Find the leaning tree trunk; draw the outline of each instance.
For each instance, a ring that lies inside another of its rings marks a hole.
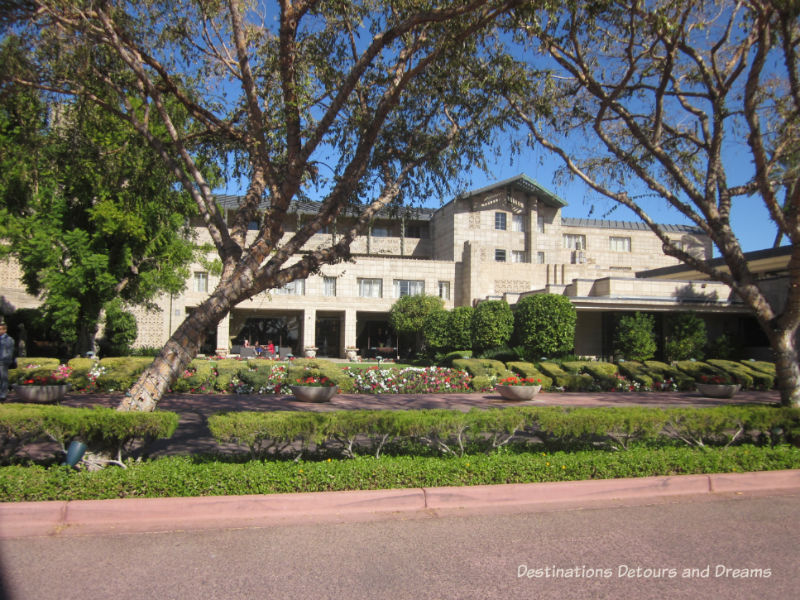
[[[800,407],[800,364],[798,364],[798,355],[795,337],[797,331],[783,330],[775,334],[772,341],[773,349],[775,353],[775,361],[777,380],[777,386],[780,392],[781,404],[785,406]]]
[[[218,288],[211,297],[191,312],[176,330],[153,362],[142,374],[117,408],[121,411],[154,411],[159,401],[186,368],[199,351],[205,339],[206,331],[217,324],[229,311],[232,305],[230,299]]]

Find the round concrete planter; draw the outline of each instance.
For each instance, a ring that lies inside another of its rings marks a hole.
[[[316,358],[317,348],[314,348],[308,347],[304,349],[304,356],[307,358]]]
[[[496,389],[504,399],[514,401],[519,401],[532,400],[541,390],[541,385],[531,386],[505,385],[497,385]]]
[[[291,388],[293,394],[298,401],[316,403],[328,402],[338,391],[338,386],[330,386],[320,387],[297,385],[292,385]]]
[[[697,383],[696,386],[699,393],[704,397],[717,398],[731,398],[740,390],[741,386],[738,384],[705,384]]]
[[[358,353],[358,349],[346,349],[346,356],[348,360],[353,361],[356,359]]]
[[[38,403],[56,403],[63,399],[69,387],[68,384],[59,384],[57,385],[43,385],[41,386],[35,385],[15,386],[14,390],[18,399],[23,402]]]

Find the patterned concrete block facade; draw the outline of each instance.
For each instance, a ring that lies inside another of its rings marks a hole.
[[[238,353],[243,345],[274,343],[277,352],[298,354],[313,346],[321,356],[344,356],[347,348],[357,347],[362,355],[398,353],[398,341],[388,326],[388,312],[395,301],[403,295],[424,293],[441,297],[446,308],[475,304],[485,299],[504,298],[512,304],[522,295],[546,291],[570,296],[579,311],[577,354],[600,356],[603,352],[597,327],[603,324],[602,312],[626,310],[683,310],[699,304],[691,299],[701,299],[705,312],[747,312],[730,299],[728,287],[712,284],[700,293],[685,281],[654,282],[635,278],[640,270],[674,266],[678,261],[663,254],[659,239],[641,223],[565,218],[560,214],[566,202],[524,175],[458,196],[437,210],[411,208],[376,218],[367,234],[356,239],[351,248],[354,261],[323,267],[320,274],[256,296],[238,305],[213,331],[208,331],[205,352]],[[140,346],[162,346],[190,310],[206,298],[217,282],[214,275],[197,263],[183,295],[160,298],[158,312],[137,311]],[[711,258],[711,242],[698,228],[664,225],[664,230],[687,250],[705,258]],[[308,248],[331,244],[351,217],[344,216],[329,230],[311,237]],[[314,203],[298,203],[286,226],[287,237],[316,209]],[[219,202],[230,214],[235,211],[239,198],[222,195]],[[36,300],[15,294],[16,304],[34,304]],[[19,289],[17,273],[3,277],[14,280]],[[198,232],[201,241],[208,236],[200,226]]]

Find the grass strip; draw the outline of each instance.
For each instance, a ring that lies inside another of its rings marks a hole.
[[[110,468],[94,472],[76,472],[66,467],[14,466],[0,468],[0,501],[72,500],[141,497],[182,497],[427,487],[563,481],[711,473],[744,472],[800,468],[800,449],[787,445],[772,447],[743,445],[724,448],[632,448],[625,452],[600,451],[515,453],[510,451],[442,458],[410,456],[317,461],[262,461],[234,462],[205,457],[169,457],[141,463],[130,462],[127,469]]]

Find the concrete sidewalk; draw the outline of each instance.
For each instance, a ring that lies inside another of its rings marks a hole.
[[[49,536],[73,536],[261,527],[291,523],[344,522],[399,518],[433,518],[446,515],[512,511],[544,511],[656,503],[678,497],[709,498],[740,494],[800,494],[800,469],[766,472],[684,476],[462,487],[424,488],[216,497],[134,499],[0,503],[0,539]]]

